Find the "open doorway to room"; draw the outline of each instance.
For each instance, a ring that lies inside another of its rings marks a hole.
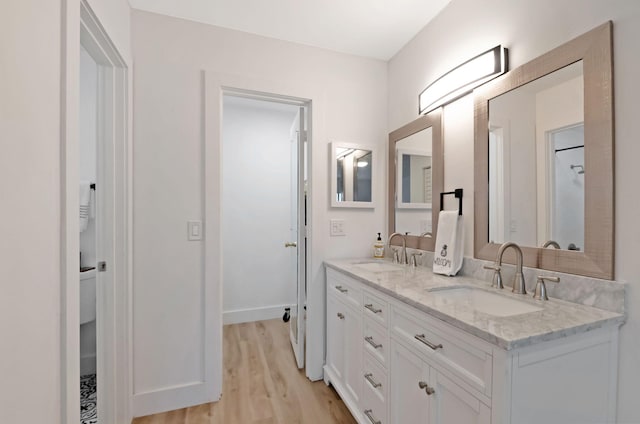
[[[127,65],[87,2],[80,2],[80,19],[79,38],[68,37],[66,49],[68,55],[65,82],[68,86],[65,108],[64,126],[71,129],[64,137],[61,164],[64,182],[63,201],[64,291],[61,307],[63,326],[62,335],[62,414],[64,422],[95,423],[124,422],[129,414],[129,317],[128,313],[129,285],[130,172],[129,153],[128,69]],[[79,30],[68,27],[68,32]]]
[[[222,204],[223,324],[230,324],[282,318],[289,329],[291,345],[298,368],[304,367],[307,244],[306,228],[307,170],[307,130],[309,123],[309,106],[306,102],[274,97],[256,96],[234,92],[226,92],[223,97],[222,140]]]

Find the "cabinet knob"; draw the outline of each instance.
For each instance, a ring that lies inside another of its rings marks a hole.
[[[336,289],[342,293],[347,293],[348,291],[348,289],[346,289],[339,285],[335,286],[335,288]]]
[[[424,389],[427,394],[429,396],[435,393],[435,390],[431,387],[425,382],[424,381],[420,381],[419,380],[418,385],[420,389]]]
[[[338,312],[337,315],[338,318],[342,320],[342,319],[346,318],[344,316],[344,314]]]

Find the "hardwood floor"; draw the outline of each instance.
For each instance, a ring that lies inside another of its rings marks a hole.
[[[230,325],[224,327],[224,364],[223,395],[219,402],[134,419],[133,424],[290,424],[298,423],[319,424],[346,424],[355,422],[348,410],[333,388],[327,387],[322,381],[312,382],[307,379],[303,371],[298,370],[289,341],[288,324],[277,318],[276,320]]]

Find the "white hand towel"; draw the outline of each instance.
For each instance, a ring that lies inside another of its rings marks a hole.
[[[90,210],[91,191],[89,182],[81,182],[79,190],[79,203],[80,207],[79,214],[79,227],[81,233],[86,230],[88,225]]]
[[[464,248],[464,229],[463,216],[459,215],[457,211],[440,211],[439,216],[435,247],[433,265],[433,272],[435,273],[453,276],[461,269],[463,260]]]

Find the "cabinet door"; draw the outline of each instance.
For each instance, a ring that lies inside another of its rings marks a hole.
[[[357,313],[348,307],[342,306],[341,311],[345,318],[341,320],[344,327],[343,351],[344,357],[344,385],[352,398],[358,405],[362,392],[363,376],[363,341],[362,318],[361,313]]]
[[[430,372],[432,386],[435,391],[431,397],[432,403],[431,418],[430,423],[437,424],[490,424],[491,420],[490,408],[484,404],[470,393],[463,389],[451,380],[432,368]]]
[[[347,309],[339,303],[333,296],[329,295],[327,298],[327,340],[326,363],[327,366],[339,381],[333,381],[334,385],[338,383],[342,384],[344,380],[344,353],[345,347],[344,343],[345,339],[345,317],[342,310]]]
[[[390,345],[390,371],[389,375],[390,385],[390,422],[396,424],[425,424],[429,422],[430,410],[430,397],[427,393],[425,385],[429,382],[429,368],[419,357],[399,343],[392,339]]]

